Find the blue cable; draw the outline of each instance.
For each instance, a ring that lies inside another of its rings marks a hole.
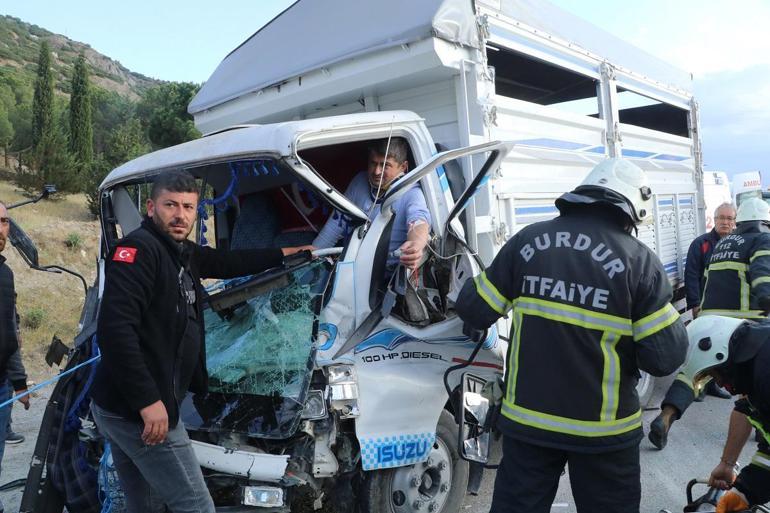
[[[208,243],[205,234],[207,232],[207,228],[205,222],[209,217],[205,207],[208,205],[212,205],[215,209],[220,209],[220,205],[226,202],[230,197],[234,195],[237,190],[238,182],[238,169],[236,163],[230,163],[231,180],[227,188],[223,194],[213,199],[205,199],[199,202],[198,208],[200,231],[200,240],[202,245],[206,246]]]
[[[76,371],[84,366],[92,364],[99,360],[101,356],[97,355],[84,362],[83,362],[68,370],[61,373],[55,377],[37,385],[36,385],[24,392],[14,396],[0,404],[0,409],[5,407],[11,404],[15,401],[49,385],[54,383],[63,377]]]

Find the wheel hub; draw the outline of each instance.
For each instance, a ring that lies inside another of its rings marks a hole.
[[[414,513],[419,512],[440,513],[443,509],[451,489],[452,479],[452,469],[451,454],[442,440],[437,438],[427,459],[423,462],[408,466],[400,467],[395,470],[391,484],[390,498],[392,509],[395,513]]]

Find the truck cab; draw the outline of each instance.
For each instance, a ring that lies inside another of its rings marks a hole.
[[[101,185],[101,252],[98,281],[90,295],[89,312],[96,312],[104,281],[104,262],[121,237],[140,227],[142,206],[155,175],[166,169],[186,169],[197,179],[201,191],[198,223],[194,231],[198,243],[228,249],[309,245],[327,219],[343,219],[352,230],[336,247],[286,260],[285,265],[254,276],[205,283],[204,318],[210,390],[205,394],[188,394],[182,403],[181,414],[216,506],[224,511],[298,510],[300,503],[331,503],[341,512],[343,504],[366,504],[367,511],[411,511],[420,503],[440,512],[458,511],[468,486],[470,464],[461,457],[454,408],[443,379],[449,367],[467,362],[477,376],[490,381],[501,377],[506,346],[492,328],[479,343],[484,347],[470,363],[476,343],[467,336],[452,306],[463,283],[480,271],[480,262],[465,240],[463,208],[510,151],[512,143],[493,142],[437,153],[422,119],[413,113],[396,111],[360,114],[258,126],[240,126],[140,157],[112,171]],[[410,170],[388,188],[377,216],[363,211],[340,192],[366,164],[371,143],[399,136],[408,142]],[[401,266],[389,273],[386,263],[396,200],[413,187],[421,188],[432,218],[431,239],[426,258],[413,273]],[[475,179],[453,196],[450,183],[452,167],[463,158],[479,158],[483,163]],[[93,338],[82,338],[78,351],[92,352]],[[460,372],[447,379],[450,392],[460,386]],[[93,333],[97,315],[85,320],[84,332]]]

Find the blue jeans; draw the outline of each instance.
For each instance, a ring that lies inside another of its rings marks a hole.
[[[11,406],[9,405],[0,409],[0,466],[4,453],[6,430],[7,426],[10,420],[11,412]],[[12,397],[12,388],[6,380],[0,387],[0,403],[4,402]],[[0,499],[0,511],[3,511],[4,507]]]
[[[145,445],[141,438],[143,424],[109,412],[92,403],[91,409],[100,432],[107,437],[111,444],[113,459],[126,500],[128,513],[162,513],[167,506],[171,513],[215,513],[214,505],[204,481],[202,473],[183,423],[179,422],[175,428],[170,429],[164,443],[152,446]]]

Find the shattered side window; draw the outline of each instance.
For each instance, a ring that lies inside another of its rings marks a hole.
[[[207,361],[211,392],[265,396],[279,396],[300,401],[309,378],[312,352],[312,332],[318,297],[322,294],[329,277],[329,264],[323,261],[315,261],[267,281],[251,285],[255,280],[244,279],[228,281],[224,292],[215,289],[209,291],[211,308],[205,310]],[[218,296],[226,296],[230,299],[224,302],[218,301]]]

